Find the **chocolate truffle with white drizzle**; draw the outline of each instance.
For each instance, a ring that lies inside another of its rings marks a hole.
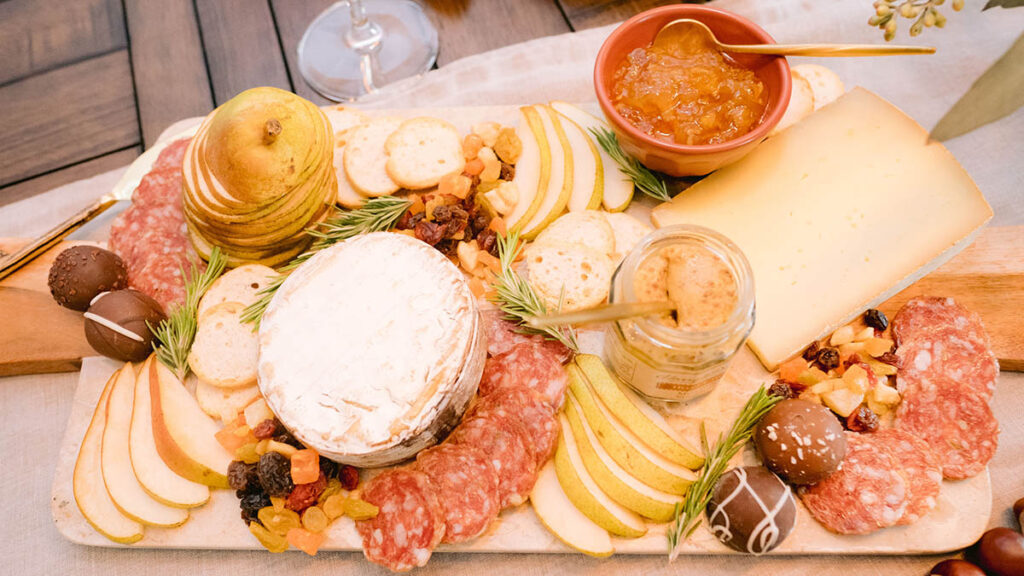
[[[795,526],[796,516],[796,504],[790,488],[772,472],[760,466],[737,467],[725,473],[717,483],[706,511],[708,524],[713,534],[726,545],[738,551],[757,555],[769,552],[783,542]]]
[[[127,289],[110,292],[103,292],[94,298],[85,314],[85,334],[88,342],[99,354],[123,361],[142,361],[153,351],[154,336],[149,326],[155,327],[166,318],[160,304],[147,295],[134,289]]]

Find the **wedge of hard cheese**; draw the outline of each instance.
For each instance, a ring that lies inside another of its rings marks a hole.
[[[972,241],[976,233],[992,217],[992,210],[972,180],[947,149],[937,142],[929,142],[926,130],[895,107],[867,90],[856,88],[779,135],[768,140],[742,160],[711,175],[670,201],[655,208],[651,220],[660,227],[677,224],[696,224],[716,230],[733,240],[745,253],[753,269],[756,294],[756,323],[748,343],[767,369],[773,369],[815,339],[850,321],[865,309],[881,303],[952,257]]]

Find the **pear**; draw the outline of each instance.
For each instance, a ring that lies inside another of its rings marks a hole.
[[[522,144],[522,151],[518,160],[513,180],[519,192],[516,206],[506,217],[506,224],[513,230],[520,230],[529,223],[537,212],[546,195],[551,177],[552,164],[551,149],[540,114],[533,106],[520,107],[520,119],[516,132]]]
[[[548,146],[547,151],[550,158],[550,176],[547,187],[534,215],[522,229],[524,238],[531,241],[563,212],[572,194],[575,180],[573,154],[567,135],[554,110],[543,105],[533,107],[540,119]]]
[[[619,212],[625,210],[629,205],[632,199],[635,187],[629,177],[622,173],[615,162],[597,143],[593,142],[599,150],[603,166],[603,191],[602,202],[606,210],[613,212]],[[557,111],[573,121],[588,134],[592,141],[594,136],[589,132],[594,129],[610,129],[607,123],[601,119],[569,103],[558,101],[553,101],[548,104]]]
[[[530,495],[530,500],[535,513],[542,524],[563,543],[585,554],[596,557],[607,557],[615,552],[610,536],[607,531],[596,524],[576,508],[560,486],[554,462],[550,460],[541,470]]]

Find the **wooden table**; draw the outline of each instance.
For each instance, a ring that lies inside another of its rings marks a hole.
[[[307,26],[332,0],[9,0],[0,2],[0,123],[5,136],[0,142],[0,206],[44,192],[54,187],[128,164],[176,119],[204,114],[244,89],[265,84],[291,90],[317,103],[327,103],[302,80],[296,65],[296,45]],[[654,6],[671,3],[667,0],[421,0],[437,27],[440,41],[439,66],[469,55],[539,37],[588,28],[617,21]]]

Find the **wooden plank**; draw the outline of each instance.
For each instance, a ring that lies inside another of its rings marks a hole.
[[[315,92],[303,79],[298,69],[297,54],[297,45],[307,27],[317,15],[334,3],[333,0],[271,0],[272,13],[280,39],[280,44],[283,48],[292,85],[295,93],[319,105],[323,105],[333,103]]]
[[[63,0],[59,2],[40,2],[36,0],[11,0],[0,3],[0,85],[29,75],[112,51],[127,47],[122,7],[120,0]]]
[[[82,179],[91,177],[130,164],[141,152],[141,147],[136,145],[70,166],[66,168],[59,169],[0,189],[0,207],[27,198],[43,193],[60,186]]]
[[[428,12],[438,29],[440,47],[438,59],[439,67],[467,56],[536,38],[570,32],[571,28],[553,0],[522,0],[518,2],[472,2],[468,0],[431,1],[428,5]]]
[[[673,0],[557,0],[573,29],[578,30],[596,27],[621,21],[629,18],[643,11],[660,6],[681,3]],[[698,0],[682,3],[704,3]]]
[[[13,375],[73,371],[80,369],[82,356],[96,355],[84,337],[84,322],[82,314],[59,306],[49,294],[47,283],[48,272],[54,258],[67,247],[88,242],[63,242],[0,283],[0,310],[18,312],[13,314],[5,313],[4,330],[0,331],[0,377]],[[0,254],[14,251],[27,240],[22,239],[0,238]]]
[[[188,117],[207,114],[213,107],[213,100],[194,8],[191,0],[165,0],[158,2],[147,0],[125,0],[132,66],[137,96],[142,135],[146,147],[152,144],[163,130],[175,121]]]
[[[4,126],[5,136],[0,142],[0,186],[30,178],[49,171],[135,145],[140,140],[127,50],[121,50],[34,76],[0,87],[0,125]]]
[[[291,87],[282,52],[278,49],[277,33],[268,1],[240,0],[197,0],[196,5],[215,101],[219,105],[245,89],[258,86],[272,86],[291,91]]]

